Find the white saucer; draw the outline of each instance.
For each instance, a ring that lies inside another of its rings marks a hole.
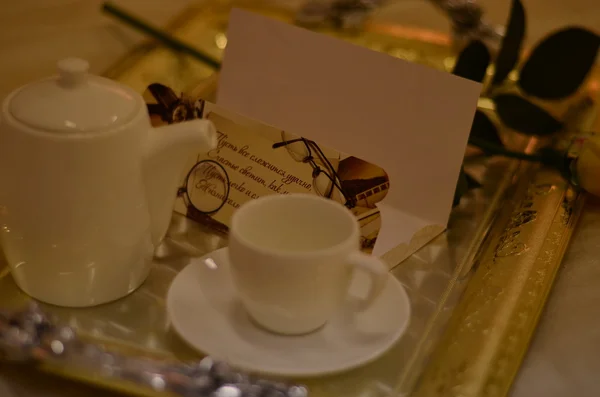
[[[321,376],[354,368],[374,360],[388,350],[406,330],[410,315],[409,299],[402,285],[391,275],[382,294],[368,310],[358,314],[353,311],[352,297],[348,300],[336,315],[321,329],[311,334],[300,336],[281,336],[267,332],[252,323],[238,300],[230,275],[227,248],[223,248],[205,256],[196,259],[176,276],[167,294],[167,309],[173,329],[192,347],[217,359],[224,360],[235,367],[251,372],[291,377]],[[368,278],[357,276],[349,294],[368,288]]]

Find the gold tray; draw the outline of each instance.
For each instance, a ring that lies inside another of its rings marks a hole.
[[[523,358],[582,206],[584,197],[570,189],[558,175],[519,162],[494,159],[473,166],[483,180],[483,188],[472,191],[453,212],[448,230],[391,271],[408,290],[413,312],[409,328],[397,345],[375,362],[343,374],[315,379],[300,379],[316,397],[411,395],[424,397],[441,396],[505,396]],[[173,278],[188,262],[188,257],[206,253],[226,245],[226,237],[175,214],[169,234],[158,251],[153,270],[147,280],[137,291],[120,301],[88,309],[68,309],[43,305],[44,309],[62,322],[75,328],[83,338],[121,353],[170,360],[190,360],[202,357],[184,344],[170,329],[164,306],[166,293]],[[195,90],[207,99],[212,97],[217,80],[213,70],[194,60],[158,46],[149,44],[137,49],[106,74],[143,92],[149,83],[160,82],[181,91]],[[454,62],[449,38],[441,34],[371,21],[361,34],[326,32],[362,45],[413,61],[448,70]],[[228,4],[209,2],[185,12],[170,28],[175,36],[218,58],[226,41],[225,30]],[[130,383],[111,381],[99,376],[49,364],[39,369],[97,386],[142,396],[159,395]],[[0,267],[0,306],[11,308],[20,307],[30,299],[16,287],[5,264]],[[291,22],[292,11],[269,7],[252,9]],[[0,368],[19,377],[19,368]],[[576,123],[590,123],[588,114]],[[522,145],[536,142],[515,142]]]

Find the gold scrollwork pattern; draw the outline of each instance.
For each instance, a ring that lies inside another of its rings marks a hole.
[[[503,214],[505,221],[496,223],[505,225],[479,257],[479,264],[467,286],[463,298],[456,308],[440,341],[419,383],[415,395],[421,397],[499,397],[506,396],[522,360],[551,287],[583,201],[583,196],[575,192],[556,174],[546,171],[536,171],[528,182],[526,177],[516,193],[513,209]]]

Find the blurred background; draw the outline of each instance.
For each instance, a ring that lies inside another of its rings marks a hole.
[[[92,72],[101,73],[142,40],[143,36],[100,12],[102,0],[2,0],[0,10],[0,87],[0,97],[4,97],[11,90],[24,83],[53,73],[56,60],[69,56],[77,56],[90,60]],[[528,41],[535,41],[552,29],[569,24],[578,24],[591,28],[600,27],[600,5],[598,0],[523,0],[529,16]],[[388,0],[389,5],[380,11],[378,17],[395,21],[405,25],[422,27],[443,32],[450,32],[448,21],[426,0]],[[209,0],[114,0],[113,3],[158,26],[162,26],[188,6]],[[485,8],[487,19],[491,22],[504,25],[510,4],[510,0],[477,0]],[[279,0],[284,4],[291,6],[302,1],[296,0]]]

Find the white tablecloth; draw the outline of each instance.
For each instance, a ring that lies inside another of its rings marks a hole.
[[[600,305],[600,200],[590,200],[586,208],[563,265],[537,332],[511,393],[512,397],[562,397],[566,396],[595,397],[600,395],[600,319],[597,313]],[[2,0],[0,10],[0,97],[26,82],[46,76],[54,72],[55,61],[67,56],[78,56],[90,60],[92,72],[100,73],[117,60],[142,39],[140,35],[100,14],[100,0]],[[600,24],[600,5],[597,0],[524,0],[529,17],[529,41],[534,42],[552,29],[569,24],[577,24],[597,29]],[[29,397],[114,396],[110,393],[85,387],[75,387],[70,383],[47,375],[34,375],[13,369],[0,367],[0,397]],[[388,17],[401,22],[444,31],[448,30],[447,21],[425,0],[396,0]],[[162,25],[184,8],[191,0],[122,0],[114,2],[132,11],[154,24]],[[488,12],[489,20],[504,24],[510,0],[479,0]]]

